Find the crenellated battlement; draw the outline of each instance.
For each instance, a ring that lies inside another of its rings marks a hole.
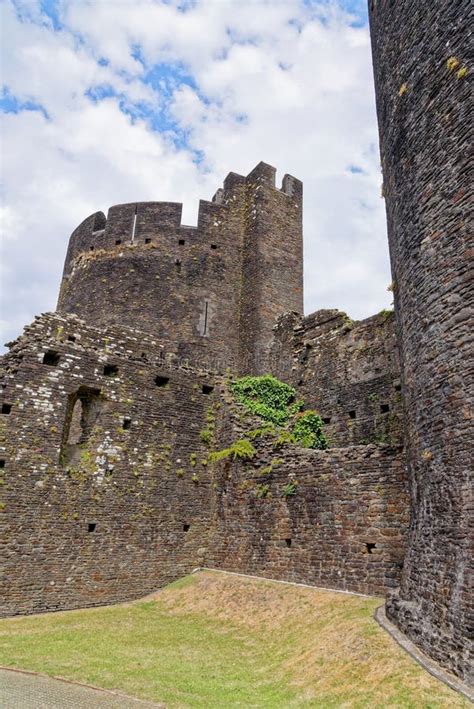
[[[217,190],[211,201],[200,200],[196,227],[182,224],[183,203],[177,202],[133,202],[114,205],[109,208],[107,217],[101,212],[96,212],[85,219],[72,233],[65,262],[64,276],[70,275],[74,267],[74,262],[81,254],[97,251],[108,257],[112,256],[120,246],[152,244],[172,249],[183,240],[188,240],[188,246],[205,245],[210,235],[225,227],[227,219],[235,209],[237,203],[244,207],[253,193],[258,197],[258,191],[264,187],[291,199],[296,209],[301,208],[302,192],[302,182],[288,174],[283,177],[281,188],[276,187],[276,169],[261,161],[246,177],[232,172],[225,179],[222,187]]]
[[[232,172],[228,174],[224,181],[223,190],[225,192],[231,189],[236,185],[244,184],[257,186],[262,183],[267,187],[272,188],[290,197],[302,195],[302,182],[289,174],[285,174],[283,178],[281,188],[277,188],[276,183],[276,168],[261,161],[246,177],[236,173]]]
[[[289,308],[302,312],[302,182],[286,174],[279,189],[275,182],[276,169],[262,161],[246,176],[229,173],[212,199],[199,201],[197,225],[193,227],[182,223],[183,204],[178,202],[132,202],[110,206],[107,217],[101,212],[93,213],[77,227],[70,238],[58,304],[58,311],[75,313],[100,325],[120,324],[140,328],[144,332],[172,341],[180,341],[182,350],[187,354],[203,347],[219,356],[224,369],[228,362],[245,359],[247,371],[264,366],[255,362],[268,354],[273,324],[280,313]]]

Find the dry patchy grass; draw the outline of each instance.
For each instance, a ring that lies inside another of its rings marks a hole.
[[[468,707],[468,702],[420,668],[374,621],[372,615],[382,599],[367,598],[213,572],[201,572],[177,582],[139,603],[0,621],[0,663],[80,680],[148,699],[166,702],[169,707],[283,707],[403,708]]]

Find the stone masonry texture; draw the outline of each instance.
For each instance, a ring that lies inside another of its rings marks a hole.
[[[403,557],[409,510],[405,472],[399,447],[386,445],[356,445],[319,452],[255,441],[259,452],[251,465],[210,462],[209,449],[224,447],[262,424],[233,402],[223,375],[192,368],[158,341],[139,331],[115,326],[94,328],[73,315],[55,314],[41,315],[12,346],[4,361],[3,400],[11,409],[2,415],[3,504],[1,546],[4,572],[1,591],[3,615],[89,606],[136,598],[200,566],[253,571],[276,578],[314,582],[323,586],[380,594],[397,582]],[[297,500],[282,498],[282,490],[296,475],[299,484]],[[202,442],[202,429],[213,429],[213,442]],[[269,494],[260,498],[261,485],[269,485]],[[292,538],[291,555],[285,540]]]
[[[374,0],[369,4],[380,141],[403,384],[406,431],[405,445],[410,479],[412,513],[407,551],[399,588],[387,600],[387,617],[429,655],[467,681],[472,670],[471,643],[473,596],[469,583],[474,558],[469,524],[472,519],[472,304],[472,170],[469,165],[472,146],[471,92],[472,52],[468,25],[472,24],[472,5],[467,0],[426,2]]]
[[[200,356],[205,366],[229,367],[234,371],[263,371],[272,339],[272,328],[278,315],[289,309],[303,312],[302,227],[302,183],[288,175],[283,179],[282,190],[275,187],[275,169],[261,162],[246,178],[232,173],[225,179],[223,189],[218,190],[212,202],[200,201],[197,228],[181,226],[182,205],[178,203],[158,202],[124,204],[110,207],[107,219],[101,212],[88,217],[72,234],[66,259],[58,306],[60,312],[76,314],[97,325],[120,324],[138,328],[165,341],[179,340],[180,356]]]
[[[274,340],[271,352],[271,368],[280,378],[294,386],[307,405],[321,413],[325,426],[325,433],[331,445],[343,445],[377,443],[403,444],[402,398],[398,352],[393,311],[386,311],[360,322],[352,322],[345,313],[335,310],[321,310],[305,318],[293,313],[287,313],[279,319],[274,329]]]
[[[389,310],[357,323],[338,310],[324,310],[302,317],[302,183],[285,175],[281,189],[275,187],[275,169],[261,162],[247,177],[230,172],[211,202],[201,202],[197,228],[181,225],[181,204],[158,202],[118,205],[88,217],[71,235],[56,313],[39,315],[12,344],[2,362],[0,470],[2,484],[0,614],[7,616],[112,603],[141,597],[201,565],[368,594],[390,594],[390,614],[408,619],[404,628],[422,644],[424,613],[433,636],[432,610],[438,608],[430,559],[444,575],[436,578],[449,593],[458,578],[457,557],[443,567],[436,558],[436,527],[422,482],[410,496],[406,459],[413,470],[416,437],[421,431],[414,399],[408,408],[401,371],[407,372],[407,354],[400,364],[399,341],[406,327]],[[229,382],[237,375],[269,372],[293,386],[307,409],[319,410],[330,446],[327,450],[307,450],[258,430],[263,424],[232,398]],[[440,617],[446,654],[433,653],[460,675],[464,673],[464,636],[460,622],[448,614]],[[249,435],[256,450],[252,460],[214,459],[212,454]],[[417,539],[418,498],[434,530],[430,553],[418,551],[432,531]],[[397,610],[407,597],[412,610],[414,590],[428,601],[409,616]],[[427,404],[435,416],[438,411],[437,388]],[[403,563],[412,556],[420,568],[406,571]],[[439,436],[428,450],[442,457]],[[442,466],[437,474],[458,489]],[[446,539],[455,527],[443,517]],[[455,533],[450,549],[465,542]],[[404,449],[406,432],[412,438],[407,453]],[[463,595],[456,596],[457,609],[463,607]],[[442,486],[448,501],[451,487]]]

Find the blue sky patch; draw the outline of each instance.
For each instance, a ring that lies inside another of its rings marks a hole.
[[[3,87],[1,96],[0,97],[0,112],[17,114],[23,111],[33,111],[40,112],[45,118],[49,120],[49,116],[45,108],[40,104],[31,100],[22,101],[12,94],[7,87]]]
[[[186,85],[198,92],[198,87],[194,78],[186,69],[184,65],[180,63],[167,63],[163,62],[148,68],[142,79],[143,82],[160,93],[160,95],[170,97],[175,89],[179,86]]]
[[[106,84],[101,85],[97,85],[89,88],[84,94],[89,98],[95,103],[97,103],[106,98],[112,97],[118,95],[112,86]]]
[[[353,16],[352,26],[357,27],[365,27],[368,23],[368,19],[367,0],[339,0],[338,4],[341,9]],[[321,0],[303,0],[303,4],[310,9],[314,9],[317,13],[319,15],[324,8],[325,4],[330,10],[331,6],[331,2],[321,3]],[[324,24],[324,18],[321,19]]]
[[[54,30],[59,31],[63,26],[59,19],[58,0],[41,0],[40,7],[42,13],[48,17],[51,21]]]

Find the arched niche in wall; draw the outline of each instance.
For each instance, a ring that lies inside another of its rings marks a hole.
[[[60,456],[60,463],[65,467],[73,465],[79,461],[83,451],[87,449],[88,444],[100,418],[103,402],[100,389],[84,386],[80,386],[77,391],[69,395],[65,418]]]

